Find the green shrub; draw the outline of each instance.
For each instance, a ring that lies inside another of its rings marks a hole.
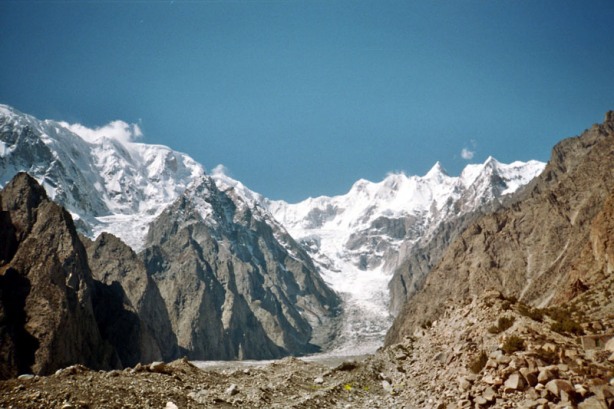
[[[560,321],[557,321],[551,324],[551,330],[560,333],[565,333],[577,335],[581,335],[585,332],[580,325],[575,321],[570,318],[566,317]]]
[[[472,372],[476,374],[480,373],[483,368],[484,368],[488,360],[487,354],[483,351],[481,351],[479,355],[475,356],[470,362],[469,364],[469,368]]]
[[[574,313],[578,316],[584,315],[575,308],[566,309],[554,307],[545,310],[545,313],[555,322],[551,324],[550,329],[559,333],[566,333],[578,335],[582,335],[584,332],[579,323],[572,318],[572,314]]]
[[[545,363],[551,365],[555,364],[559,362],[559,358],[557,352],[553,350],[539,348],[535,353],[535,357],[540,359]]]
[[[543,314],[544,316],[543,310],[536,308],[530,308],[532,307],[525,305],[527,304],[520,304],[518,308],[518,312],[522,315],[527,317],[535,321],[542,322],[543,320]]]
[[[525,349],[524,340],[516,335],[511,335],[513,336],[508,337],[504,343],[502,349],[505,353],[510,354],[515,352],[524,350]]]
[[[563,309],[562,308],[552,307],[553,308],[549,308],[544,311],[546,315],[547,315],[555,321],[557,321],[561,322],[568,317],[569,313]]]

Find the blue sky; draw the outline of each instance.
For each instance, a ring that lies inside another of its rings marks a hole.
[[[0,2],[0,101],[37,117],[77,122],[93,128],[117,119],[141,125],[145,142],[163,144],[187,153],[209,169],[224,163],[231,175],[267,197],[296,201],[312,196],[342,194],[358,179],[381,180],[390,170],[423,175],[438,160],[453,175],[470,162],[482,162],[489,154],[504,162],[533,159],[548,160],[552,146],[562,138],[579,134],[614,107],[614,1],[485,0],[481,1],[341,1],[99,1],[5,1]],[[471,161],[461,157],[462,150],[473,154]]]

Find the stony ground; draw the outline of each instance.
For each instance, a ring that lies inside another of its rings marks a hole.
[[[557,408],[606,409],[614,407],[614,352],[603,347],[584,349],[578,333],[604,334],[613,329],[614,316],[607,307],[608,301],[602,297],[598,306],[594,301],[574,305],[572,309],[562,311],[565,316],[575,319],[586,315],[582,308],[600,308],[601,314],[590,313],[592,322],[580,322],[581,329],[572,325],[561,333],[551,330],[561,312],[535,310],[505,298],[495,291],[463,304],[450,306],[441,319],[428,325],[403,342],[381,350],[361,361],[345,361],[334,367],[288,358],[260,367],[202,370],[185,360],[141,366],[120,371],[100,372],[77,366],[66,368],[48,377],[26,377],[0,382],[0,408],[7,408],[216,408],[464,408],[481,407],[504,408]],[[598,295],[587,294],[584,298],[594,300]]]

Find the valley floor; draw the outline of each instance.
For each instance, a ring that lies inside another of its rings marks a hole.
[[[554,321],[496,293],[489,292],[480,297],[448,308],[441,319],[401,342],[379,350],[374,354],[356,360],[308,362],[295,358],[287,358],[262,365],[244,364],[208,367],[181,360],[167,364],[159,363],[107,372],[90,370],[81,366],[73,366],[46,377],[24,377],[0,382],[0,408],[198,408],[202,407],[221,408],[237,407],[254,408],[523,408],[537,409],[558,408],[605,409],[614,407],[614,353],[608,349],[610,344],[593,345],[588,341],[598,338],[605,340],[611,338],[614,320],[611,303],[603,299],[601,306],[593,307],[596,299],[589,294],[585,297],[589,303],[577,303],[575,309],[591,308],[592,321],[580,323],[589,335],[583,337],[551,331]],[[579,312],[568,310],[568,317],[576,317]]]

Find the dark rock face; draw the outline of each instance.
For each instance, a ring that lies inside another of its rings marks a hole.
[[[90,267],[95,280],[94,309],[104,337],[115,347],[124,366],[134,366],[137,362],[145,363],[161,360],[170,361],[179,355],[176,338],[172,330],[164,302],[154,281],[148,275],[141,259],[123,242],[111,234],[103,233],[94,242],[84,239]]]
[[[71,364],[80,363],[92,368],[112,368],[159,360],[170,360],[182,354],[198,359],[269,358],[317,351],[331,333],[339,299],[322,281],[308,256],[263,209],[249,207],[231,192],[220,192],[207,177],[190,198],[184,197],[159,217],[149,233],[150,246],[140,257],[113,235],[103,233],[94,243],[78,236],[69,213],[48,199],[43,188],[27,174],[20,174],[0,193],[0,233],[3,244],[0,253],[0,376],[7,378],[26,372],[46,374]]]
[[[0,194],[0,349],[0,378],[10,378],[22,373],[47,374],[69,365],[79,363],[95,369],[107,369],[160,360],[171,360],[180,354],[164,302],[155,283],[147,274],[143,262],[130,248],[112,235],[102,234],[94,243],[78,236],[69,213],[48,199],[43,188],[31,177],[23,173],[17,175]]]
[[[459,301],[490,288],[499,290],[507,296],[514,296],[529,304],[543,306],[562,300],[579,274],[577,266],[583,263],[585,269],[610,272],[611,268],[607,257],[609,246],[604,244],[603,235],[596,226],[605,225],[596,217],[609,218],[606,201],[614,189],[614,123],[610,113],[603,124],[593,126],[581,136],[564,140],[554,147],[551,158],[544,172],[516,197],[515,201],[496,213],[479,218],[459,235],[447,249],[436,266],[429,274],[422,289],[405,304],[388,335],[387,343],[395,342],[412,332],[421,323],[437,319],[449,301]],[[585,244],[590,241],[595,245],[590,248]],[[610,231],[605,227],[600,231]]]
[[[202,181],[161,214],[151,226],[147,238],[147,248],[143,253],[144,260],[164,299],[179,346],[191,359],[254,359],[275,358],[290,354],[303,354],[317,351],[330,335],[329,328],[339,302],[337,296],[324,284],[307,254],[272,218],[265,210],[257,206],[251,207],[231,190],[220,192],[211,178],[204,177]],[[323,333],[313,333],[317,326]]]
[[[0,267],[0,377],[11,377],[24,372],[47,374],[70,364],[82,363],[93,368],[110,368],[118,364],[114,351],[101,338],[92,307],[92,297],[93,285],[85,251],[79,239],[70,216],[64,209],[48,200],[44,190],[27,174],[18,174],[0,194],[0,241],[2,245]]]

